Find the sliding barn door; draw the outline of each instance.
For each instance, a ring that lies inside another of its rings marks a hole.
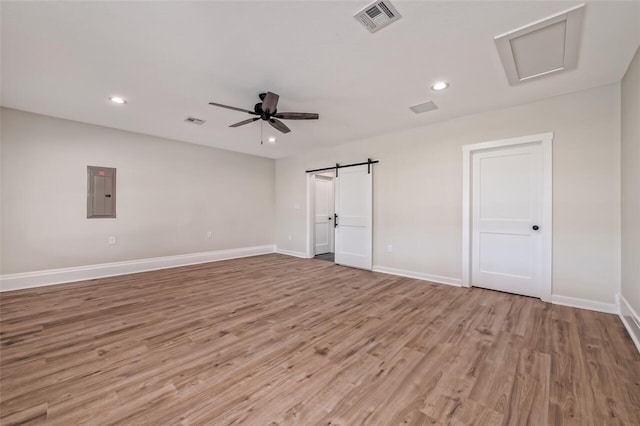
[[[372,179],[373,167],[364,165],[338,169],[338,175],[335,179],[335,206],[337,218],[335,225],[335,263],[342,265],[371,270],[372,266]]]

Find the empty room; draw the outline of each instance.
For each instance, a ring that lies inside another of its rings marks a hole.
[[[0,425],[548,425],[640,425],[640,1],[122,1],[1,1],[0,226]]]

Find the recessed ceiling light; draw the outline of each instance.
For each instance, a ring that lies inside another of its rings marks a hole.
[[[273,143],[275,143],[277,139],[275,138],[277,137],[272,136],[268,138],[268,142]]]
[[[124,104],[128,102],[124,99],[120,97],[114,96],[110,97],[109,96],[109,100],[114,103],[119,104]]]
[[[435,91],[438,91],[446,89],[449,87],[449,83],[442,81],[438,81],[440,82],[437,82],[431,86],[431,89]]]

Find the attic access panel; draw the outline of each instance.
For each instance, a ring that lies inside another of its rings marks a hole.
[[[87,166],[87,218],[116,218],[116,169],[107,167]]]
[[[584,4],[582,4],[520,28],[495,37],[495,43],[509,82],[512,85],[554,73],[577,68],[578,51],[581,33]]]

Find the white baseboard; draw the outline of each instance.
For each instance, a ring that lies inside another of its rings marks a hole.
[[[394,275],[412,278],[441,284],[445,284],[454,286],[461,287],[462,281],[463,280],[454,278],[428,274],[405,270],[386,267],[374,265],[372,269],[375,272],[379,272]]]
[[[620,293],[616,295],[620,308],[620,318],[639,352],[640,352],[640,317],[638,314],[628,302]]]
[[[600,312],[618,314],[619,312],[619,306],[615,303],[611,304],[607,303],[590,300],[557,295],[552,295],[551,299],[551,303],[554,304],[578,308]]]
[[[295,257],[307,259],[309,258],[306,254],[305,252],[291,251],[278,248],[276,248],[275,252],[281,254]]]
[[[266,254],[275,252],[275,245],[249,247],[188,254],[118,262],[83,266],[4,275],[0,275],[0,291],[9,291],[58,284],[141,272],[217,261]]]

